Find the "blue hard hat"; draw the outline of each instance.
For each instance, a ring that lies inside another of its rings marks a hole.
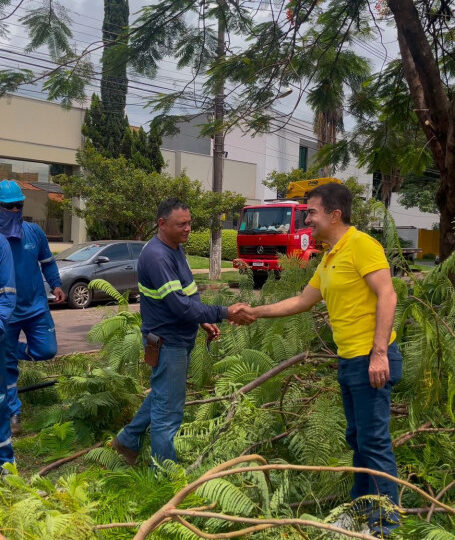
[[[10,203],[14,202],[23,201],[25,198],[20,187],[16,181],[10,181],[5,179],[0,182],[0,203]]]

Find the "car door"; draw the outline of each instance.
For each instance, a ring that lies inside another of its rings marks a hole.
[[[138,292],[138,274],[137,269],[138,259],[141,252],[146,242],[131,242],[129,245],[132,258],[133,267],[134,269],[133,274],[131,279],[130,290],[135,293]]]
[[[134,271],[133,262],[130,257],[130,253],[126,242],[111,244],[99,252],[98,257],[107,257],[110,262],[104,262],[96,263],[96,267],[94,273],[94,279],[104,279],[114,286],[118,291],[123,292],[127,290],[131,281],[131,276]]]

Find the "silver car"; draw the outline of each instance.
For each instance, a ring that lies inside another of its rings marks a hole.
[[[76,245],[60,253],[55,257],[59,270],[64,292],[66,293],[68,305],[72,308],[80,309],[88,307],[92,301],[106,299],[106,295],[100,291],[88,290],[88,283],[94,279],[103,279],[109,282],[120,292],[130,291],[131,296],[137,297],[139,293],[138,288],[137,263],[139,255],[146,242],[136,241],[94,241]],[[46,291],[50,304],[55,299],[46,282]]]

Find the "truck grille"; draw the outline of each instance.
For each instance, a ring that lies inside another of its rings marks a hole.
[[[257,259],[261,259],[273,257],[276,257],[282,254],[286,254],[287,250],[287,246],[279,245],[254,245],[252,246],[239,246],[239,250],[240,256],[246,256],[253,257]]]

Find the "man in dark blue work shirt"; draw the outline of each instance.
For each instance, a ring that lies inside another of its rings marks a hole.
[[[247,324],[255,319],[249,316],[239,317],[237,314],[243,304],[226,307],[202,304],[182,246],[188,239],[191,229],[191,216],[188,207],[177,199],[168,199],[160,204],[157,217],[159,229],[157,236],[151,239],[142,250],[138,263],[138,273],[142,322],[142,333],[145,339],[150,332],[162,339],[163,343],[159,352],[158,365],[152,369],[151,391],[134,418],[113,441],[113,447],[126,458],[129,463],[134,464],[139,450],[140,438],[150,424],[152,456],[161,460],[168,459],[177,461],[173,440],[182,422],[186,388],[186,381],[191,351],[200,325],[214,339],[221,333],[215,323],[228,319],[238,324]]]
[[[10,247],[4,236],[0,234],[0,477],[8,472],[2,467],[6,463],[15,461],[11,442],[10,415],[7,398],[6,364],[5,361],[5,332],[8,320],[15,306],[16,298],[16,292],[14,276],[14,265]]]
[[[17,387],[18,373],[18,360],[47,360],[53,358],[57,351],[57,346],[54,323],[50,312],[42,274],[48,283],[58,303],[63,302],[65,298],[57,265],[50,250],[46,236],[38,225],[23,221],[22,213],[24,197],[18,184],[14,181],[2,180],[0,184],[0,232],[7,238],[13,255],[17,293],[16,306],[8,324],[5,335],[7,372],[8,404],[10,409],[12,434],[18,434],[20,430],[21,403],[18,397]],[[27,342],[18,342],[21,330],[26,334]]]

